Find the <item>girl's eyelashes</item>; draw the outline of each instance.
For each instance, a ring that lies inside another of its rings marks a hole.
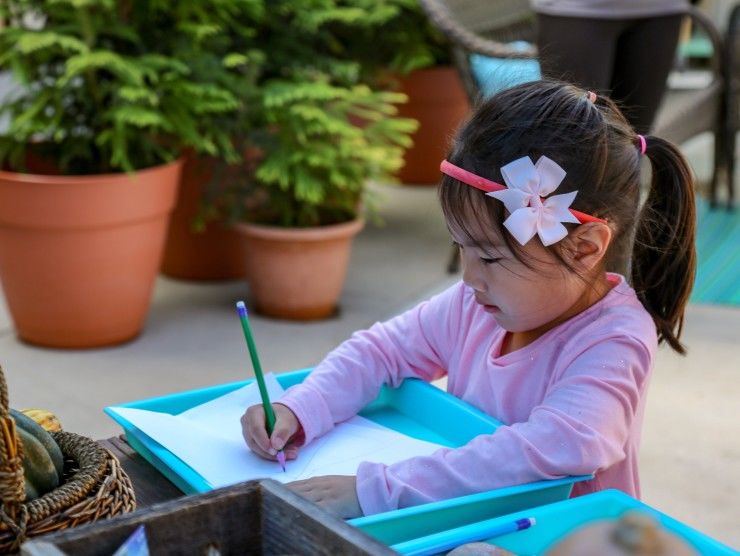
[[[481,262],[486,265],[490,265],[499,262],[503,257],[480,257]],[[456,241],[452,241],[452,245],[460,250],[464,250],[465,248],[463,245]]]

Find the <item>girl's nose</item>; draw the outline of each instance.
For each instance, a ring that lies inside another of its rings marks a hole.
[[[486,290],[486,283],[481,271],[480,264],[475,264],[479,259],[476,257],[466,256],[466,253],[461,253],[462,279],[465,284],[476,291],[483,292]]]

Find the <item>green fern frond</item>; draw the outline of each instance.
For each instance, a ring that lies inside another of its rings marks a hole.
[[[76,9],[85,8],[95,8],[107,10],[112,10],[115,6],[115,0],[48,0],[49,6],[68,6]]]
[[[222,113],[236,110],[240,105],[240,101],[232,92],[209,83],[201,83],[183,82],[178,88],[178,94],[190,96],[198,101],[192,103],[196,114]]]
[[[80,40],[75,37],[58,33],[47,31],[37,31],[33,32],[24,32],[19,38],[16,43],[16,47],[20,53],[26,55],[31,54],[44,49],[55,47],[63,51],[83,53],[88,52],[89,48]]]
[[[143,87],[123,86],[118,91],[118,95],[124,100],[133,103],[143,102],[151,106],[157,106],[159,102],[159,99],[156,93],[149,89]]]
[[[80,76],[84,77],[87,72],[107,71],[115,74],[127,84],[138,86],[143,84],[143,74],[134,61],[126,58],[114,52],[102,50],[72,56],[68,59],[65,66],[65,71],[59,82],[59,87],[66,87],[74,77]]]
[[[206,39],[217,35],[223,32],[223,28],[219,25],[212,23],[191,23],[188,22],[181,24],[179,28],[187,35],[191,37],[197,42],[201,42]]]
[[[243,54],[239,53],[229,53],[224,57],[222,62],[225,68],[234,68],[239,66],[246,65],[249,61],[249,57]]]
[[[24,135],[30,139],[33,132],[37,131],[39,127],[43,127],[43,124],[39,124],[39,117],[47,106],[51,99],[51,92],[47,90],[38,95],[29,106],[21,110],[11,122],[8,129],[8,134],[12,136]]]
[[[301,14],[300,19],[307,30],[315,31],[322,26],[332,23],[341,23],[351,25],[363,22],[368,12],[361,8],[349,6],[347,7],[335,7],[325,10],[306,10]]]
[[[165,71],[172,71],[183,76],[189,75],[191,71],[189,67],[185,61],[158,54],[146,54],[139,56],[136,60],[137,64],[145,67],[148,69],[160,72]]]
[[[298,83],[283,81],[274,81],[265,85],[264,93],[264,106],[268,109],[277,109],[299,100],[327,101],[345,98],[348,96],[349,92],[345,89],[322,82],[315,83],[311,82]]]
[[[160,112],[139,106],[122,106],[115,109],[111,112],[111,118],[114,123],[127,125],[142,129],[151,128],[155,128],[170,131],[173,129],[171,124]]]

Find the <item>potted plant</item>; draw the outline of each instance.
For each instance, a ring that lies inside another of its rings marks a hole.
[[[220,24],[229,20],[229,2],[215,0],[193,3],[171,1],[87,2],[56,0],[6,0],[0,6],[0,17],[6,24],[0,31],[0,70],[11,69],[20,88],[0,106],[0,118],[9,122],[0,135],[0,278],[18,335],[27,342],[56,347],[91,347],[118,343],[135,337],[143,326],[160,260],[168,216],[173,206],[182,166],[181,153],[185,147],[214,155],[237,158],[228,134],[219,126],[219,120],[238,110],[240,101],[226,86],[191,69],[192,61],[172,45],[188,43],[194,56],[218,40]]]
[[[368,179],[386,179],[401,166],[404,149],[410,145],[409,136],[417,125],[411,120],[397,117],[397,104],[406,100],[402,94],[374,89],[363,81],[363,65],[346,54],[338,30],[373,25],[373,6],[357,1],[334,0],[318,6],[313,1],[273,0],[255,39],[266,52],[258,81],[259,100],[249,113],[247,129],[239,144],[251,153],[244,161],[243,171],[230,172],[233,179],[217,182],[218,189],[210,195],[212,214],[226,214],[239,222],[235,228],[243,235],[248,279],[257,310],[269,316],[294,319],[317,319],[334,314],[344,281],[352,240],[364,224],[363,211],[367,208],[366,187]]]
[[[389,0],[384,3],[385,11],[378,10],[377,18],[383,18],[380,30],[366,26],[358,32],[346,33],[345,39],[351,57],[361,61],[368,80],[376,80],[405,94],[409,101],[399,107],[399,115],[417,120],[419,124],[418,131],[412,135],[413,146],[406,151],[403,165],[397,175],[402,183],[417,185],[436,184],[439,178],[439,162],[447,153],[449,139],[469,111],[469,101],[459,75],[452,63],[450,42],[429,23],[417,0]]]
[[[221,174],[225,169],[221,162],[232,164],[240,160],[244,153],[229,152],[227,157],[198,153],[188,148],[184,155],[183,173],[176,203],[169,222],[160,271],[167,276],[179,279],[205,281],[245,278],[245,270],[240,235],[219,217],[208,218],[202,211],[203,200],[210,182],[222,179]],[[255,103],[255,82],[265,55],[254,41],[255,30],[260,26],[266,7],[262,0],[225,1],[217,3],[224,10],[223,17],[214,23],[212,16],[201,26],[203,35],[210,38],[206,44],[177,40],[177,36],[166,32],[177,22],[169,21],[157,22],[162,41],[169,41],[174,57],[187,61],[192,73],[202,81],[215,83],[231,92],[240,101],[238,110],[213,115],[212,119],[223,135],[234,138],[235,143],[250,124],[248,119],[250,107]]]

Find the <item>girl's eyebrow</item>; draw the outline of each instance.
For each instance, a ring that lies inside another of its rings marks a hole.
[[[485,242],[479,242],[475,240],[468,238],[464,241],[459,241],[453,237],[453,242],[462,245],[466,247],[476,247],[480,248],[484,250],[493,249],[500,252],[507,249],[506,245],[497,243]]]
[[[448,226],[448,232],[454,243],[466,247],[477,247],[483,249],[492,248],[499,251],[507,249],[506,243],[494,243],[488,240],[482,241],[472,238],[468,234],[463,234],[461,238],[456,237],[456,236]]]
[[[481,244],[480,246],[483,251],[487,253],[491,253],[491,250],[499,254],[505,254],[506,247],[502,245],[498,244],[493,244],[487,243],[485,244]]]

